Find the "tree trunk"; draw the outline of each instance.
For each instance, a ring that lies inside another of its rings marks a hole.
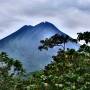
[[[65,46],[65,41],[64,44],[64,52],[65,50],[66,47]]]

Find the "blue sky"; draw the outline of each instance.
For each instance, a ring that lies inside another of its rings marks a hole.
[[[46,21],[53,23],[56,26],[62,31],[66,33],[72,37],[75,38],[77,37],[77,32],[79,32],[90,31],[90,0],[0,0],[0,38],[2,38],[8,35],[13,32],[14,32],[20,28],[24,25],[35,25],[41,22]]]

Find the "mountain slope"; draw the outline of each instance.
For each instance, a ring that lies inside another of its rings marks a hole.
[[[57,47],[53,49],[49,49],[49,51],[45,51],[45,50],[41,52],[38,49],[39,44],[40,46],[40,40],[42,40],[46,38],[50,37],[56,34],[57,33],[61,35],[66,35],[66,34],[57,29],[54,25],[48,22],[43,22],[35,26],[28,26],[26,25],[24,26],[20,29],[14,33],[5,38],[1,40],[0,41],[0,51],[7,52],[9,56],[19,60],[23,63],[24,66],[27,71],[33,71],[41,69],[47,64],[51,61],[52,54],[53,56],[57,51],[58,47]],[[70,42],[65,45],[69,48],[78,48],[79,46],[79,45],[74,43],[74,44]]]

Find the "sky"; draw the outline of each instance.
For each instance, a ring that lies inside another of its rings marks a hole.
[[[19,29],[20,28],[24,25],[35,25],[41,22],[43,22],[47,21],[53,23],[57,28],[65,33],[66,33],[72,37],[75,38],[77,37],[77,33],[79,32],[90,31],[90,0],[0,0],[0,39],[3,38]]]

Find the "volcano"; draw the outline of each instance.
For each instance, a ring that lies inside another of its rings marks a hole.
[[[44,66],[51,62],[53,54],[54,55],[55,55],[58,49],[58,47],[52,48],[54,49],[50,49],[47,51],[43,50],[42,52],[38,50],[38,48],[40,45],[40,40],[42,40],[46,38],[48,38],[58,33],[59,34],[65,36],[63,35],[68,35],[66,34],[61,31],[56,27],[52,24],[48,22],[41,22],[41,23],[34,26],[28,25],[26,25],[21,28],[15,32],[10,35],[6,37],[1,40],[0,41],[0,51],[2,52],[6,52],[9,56],[13,58],[21,61],[25,69],[30,72],[42,69],[44,68]],[[74,43],[70,42],[69,41],[66,45],[67,48],[72,48],[77,49],[79,48],[79,44]]]

